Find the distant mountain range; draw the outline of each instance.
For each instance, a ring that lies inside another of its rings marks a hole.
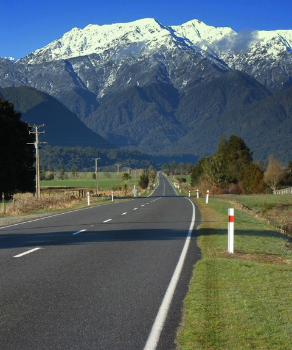
[[[284,162],[291,160],[292,101],[292,30],[260,31],[237,33],[230,28],[215,28],[197,20],[190,21],[180,26],[166,26],[153,19],[143,19],[133,22],[100,26],[89,25],[83,29],[74,28],[55,41],[15,62],[7,59],[0,59],[0,86],[8,97],[7,87],[27,86],[45,92],[58,100],[80,119],[85,126],[101,137],[99,142],[126,147],[134,147],[143,152],[153,155],[191,155],[197,157],[209,155],[215,151],[219,138],[223,134],[227,137],[233,134],[242,137],[253,152],[255,160],[266,159],[271,153]],[[62,133],[63,141],[67,139],[67,131],[65,127]],[[43,123],[39,115],[38,123]]]

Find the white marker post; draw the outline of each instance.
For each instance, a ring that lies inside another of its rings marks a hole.
[[[190,199],[190,190],[189,192],[189,195],[188,195]]]
[[[113,194],[113,190],[112,193],[112,202],[113,200],[114,195]]]
[[[209,190],[207,190],[206,199],[206,204],[208,204],[209,194]]]
[[[233,208],[229,208],[228,211],[228,253],[234,254],[234,210]]]
[[[199,190],[197,188],[197,198],[199,198]]]
[[[88,191],[87,193],[87,201],[88,207],[90,204],[90,196]]]

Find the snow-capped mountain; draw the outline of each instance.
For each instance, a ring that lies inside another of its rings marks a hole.
[[[168,149],[195,129],[195,125],[200,118],[207,119],[206,112],[214,122],[233,108],[265,98],[286,88],[292,86],[292,30],[258,31],[237,33],[229,27],[214,27],[197,20],[193,20],[178,26],[167,26],[151,18],[147,18],[128,23],[119,23],[101,26],[91,24],[82,29],[74,28],[59,38],[15,62],[0,58],[0,87],[27,85],[48,93],[59,100],[79,117],[87,126],[107,139],[120,145],[129,145],[155,152]],[[194,106],[193,102],[198,96],[202,96]],[[210,97],[201,105],[205,95]],[[219,132],[224,133],[223,125]],[[210,93],[211,89],[219,94]],[[184,147],[181,141],[180,150]]]
[[[115,50],[116,53],[122,50],[122,54],[126,55],[126,50],[130,48],[130,54],[156,51],[165,44],[169,49],[176,45],[186,46],[195,49],[197,45],[197,48],[204,49],[206,44],[212,45],[212,43],[216,42],[237,34],[229,28],[217,28],[205,25],[204,23],[196,20],[189,22],[181,26],[165,26],[155,20],[150,18],[146,18],[129,23],[120,23],[100,26],[90,24],[83,29],[75,28],[64,34],[61,38],[54,41],[43,48],[35,51],[23,59],[28,64],[33,64],[63,59],[67,59],[94,54],[102,55],[106,55],[108,50]],[[132,45],[136,45],[136,49]]]
[[[103,82],[99,88],[101,96],[106,92],[106,88],[114,83],[117,78],[117,72],[123,60],[142,60],[150,56],[161,53],[166,56],[165,52],[171,53],[171,57],[175,56],[178,49],[186,51],[193,55],[204,57],[219,67],[223,65],[225,69],[239,70],[246,72],[254,77],[268,88],[272,90],[278,90],[289,81],[292,74],[291,58],[292,50],[292,30],[260,31],[249,32],[245,31],[238,33],[227,27],[216,28],[197,20],[193,20],[179,26],[166,26],[151,18],[147,18],[128,23],[119,23],[100,26],[91,24],[82,29],[74,28],[46,46],[19,60],[17,64],[33,65],[61,60],[68,60],[83,57],[90,57],[91,63],[95,70],[110,62],[111,66],[111,73]],[[175,81],[171,75],[172,70],[168,55],[165,67],[170,66],[169,75],[175,85],[180,88],[186,84],[186,80]],[[78,67],[73,66],[74,71],[78,73]],[[90,81],[84,81],[85,85],[90,84]],[[159,59],[164,61],[164,56]]]

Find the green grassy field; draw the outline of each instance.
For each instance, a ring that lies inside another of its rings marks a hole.
[[[254,210],[255,211],[261,212],[269,208],[271,209],[279,205],[286,204],[292,204],[292,196],[288,194],[286,195],[279,195],[270,194],[266,195],[248,195],[234,196],[230,196],[231,199],[248,207]]]
[[[47,181],[41,181],[41,187],[70,187],[89,188],[96,189],[96,181],[93,177],[93,173],[83,172],[85,173],[79,173],[74,179],[71,173],[66,173],[63,180],[56,177],[55,179]],[[109,190],[113,188],[117,188],[118,186],[122,187],[125,182],[122,179],[123,173],[118,174],[115,172],[98,172],[97,183],[98,188],[100,191],[105,190]],[[131,175],[131,178],[128,182],[128,186],[131,187],[138,183],[142,170],[137,170],[136,175],[134,171]]]
[[[209,204],[205,204],[205,198],[195,199],[199,206],[202,214],[202,224],[197,232],[198,243],[202,251],[202,259],[196,264],[188,295],[185,300],[183,320],[177,338],[177,348],[187,350],[196,349],[292,349],[292,243],[287,240],[287,236],[280,233],[274,227],[267,224],[265,220],[256,217],[245,210],[235,209],[235,254],[227,254],[227,228],[228,208],[232,207],[229,197],[224,198],[210,197]],[[237,196],[235,200],[260,212],[267,202],[274,205],[288,202],[292,205],[290,197],[272,196]]]

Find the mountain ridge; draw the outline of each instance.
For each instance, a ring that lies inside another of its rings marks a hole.
[[[292,30],[242,32],[238,33],[227,27],[212,27],[199,20],[193,20],[178,26],[166,26],[154,19],[144,19],[131,22],[101,26],[89,25],[83,29],[75,28],[46,46],[15,62],[0,59],[0,87],[31,86],[56,98],[80,119],[89,128],[117,146],[137,147],[138,150],[152,154],[192,154],[196,156],[206,155],[213,151],[221,134],[230,135],[230,115],[233,114],[237,124],[235,128],[240,136],[244,134],[246,119],[243,110],[253,120],[264,120],[258,104],[265,111],[264,103],[277,104],[277,100],[265,99],[286,90],[290,95],[292,83]],[[269,146],[269,131],[265,128],[262,134],[253,130],[247,136],[254,146],[266,144],[266,150],[254,153],[257,159],[267,159]],[[274,124],[270,106],[265,124]],[[279,108],[273,108],[279,115],[280,124],[284,122]],[[281,149],[280,140],[276,140],[273,149]],[[287,151],[282,159],[287,160]],[[283,139],[289,139],[284,134]]]

